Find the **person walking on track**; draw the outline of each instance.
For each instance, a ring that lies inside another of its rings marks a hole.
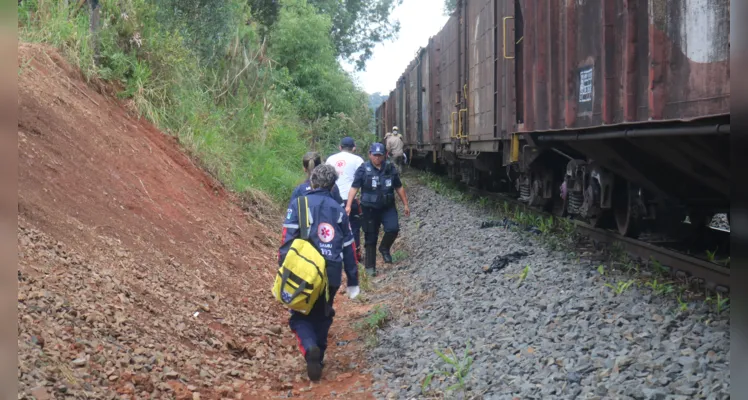
[[[387,151],[388,159],[394,163],[398,170],[398,172],[402,172],[402,167],[404,164],[404,146],[401,135],[397,126],[394,126],[392,132],[386,134],[384,139]]]
[[[309,240],[325,259],[327,277],[329,288],[329,300],[324,296],[319,297],[307,315],[291,310],[289,325],[296,336],[307,365],[307,372],[310,380],[317,381],[321,378],[329,330],[332,324],[335,313],[333,306],[334,297],[342,283],[342,271],[344,267],[348,278],[346,291],[350,298],[355,298],[360,292],[358,285],[358,271],[352,246],[354,241],[349,228],[348,218],[344,210],[337,201],[333,199],[330,190],[334,187],[337,177],[335,169],[330,165],[322,164],[313,169],[310,176],[312,190],[305,194],[308,204],[309,226]],[[279,265],[283,265],[285,259],[295,239],[300,237],[300,222],[298,204],[294,201],[289,204],[283,227],[283,241],[279,251]]]
[[[354,153],[356,149],[354,138],[349,137],[344,137],[341,141],[339,146],[340,152],[333,155],[327,158],[326,163],[334,167],[338,175],[337,187],[343,200],[343,207],[345,207],[348,196],[356,171],[365,162],[362,158]],[[355,242],[355,247],[357,255],[357,260],[361,260],[361,244],[360,240],[361,220],[361,209],[360,202],[355,198],[349,214],[351,228]]]
[[[395,191],[403,203],[405,216],[409,218],[410,212],[407,197],[397,170],[390,161],[384,160],[385,146],[380,143],[373,143],[369,151],[369,161],[361,165],[357,170],[347,198],[346,212],[350,213],[354,198],[358,191],[361,190],[362,228],[364,232],[365,248],[365,266],[367,274],[371,276],[376,276],[376,247],[380,223],[384,229],[384,235],[379,248],[385,263],[392,263],[390,250],[399,232],[398,214],[395,203]]]

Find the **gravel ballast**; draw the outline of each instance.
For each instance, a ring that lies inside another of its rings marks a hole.
[[[729,359],[729,311],[715,312],[714,305],[698,300],[691,301],[684,312],[672,295],[656,295],[649,286],[634,284],[618,296],[609,286],[636,278],[624,273],[600,275],[596,263],[572,260],[562,252],[551,252],[537,243],[537,239],[500,227],[479,229],[486,216],[435,193],[427,187],[410,184],[408,190],[412,213],[411,218],[401,218],[401,241],[409,256],[380,277],[378,285],[398,287],[403,296],[392,303],[428,296],[423,303],[405,305],[416,309],[414,313],[394,313],[396,317],[379,335],[379,345],[369,353],[378,398],[410,399],[442,394],[458,380],[454,375],[436,375],[424,393],[421,385],[428,374],[437,370],[453,371],[434,351],[451,348],[461,359],[468,345],[474,360],[465,380],[465,390],[456,390],[448,397],[496,399],[594,399],[729,399],[730,384]]]

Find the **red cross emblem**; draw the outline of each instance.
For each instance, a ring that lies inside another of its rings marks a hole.
[[[321,242],[327,243],[331,242],[335,236],[335,230],[330,224],[326,223],[322,223],[318,225],[317,233],[319,238]]]
[[[336,167],[341,168],[343,168],[346,164],[345,160],[340,160],[336,162]]]

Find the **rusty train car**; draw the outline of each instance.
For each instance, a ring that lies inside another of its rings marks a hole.
[[[674,227],[687,216],[695,228],[701,228],[715,212],[729,212],[730,52],[730,1],[724,0],[461,0],[445,26],[420,50],[397,82],[396,88],[377,110],[377,133],[383,135],[398,125],[411,161],[428,168],[441,169],[454,178],[488,190],[513,193],[529,205],[587,221],[596,226],[608,226],[635,237],[643,226]]]

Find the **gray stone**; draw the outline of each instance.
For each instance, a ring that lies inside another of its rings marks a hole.
[[[385,365],[384,374],[374,371],[375,385],[382,384],[379,399],[393,392],[400,398],[420,398],[420,383],[431,370],[452,370],[432,350],[453,348],[460,359],[469,342],[474,363],[467,377],[471,391],[466,398],[480,394],[487,399],[538,398],[580,398],[665,399],[669,396],[698,396],[700,390],[717,398],[729,398],[729,325],[724,323],[730,315],[716,317],[705,308],[674,318],[668,312],[678,305],[670,298],[646,295],[634,288],[618,296],[606,295],[598,278],[590,279],[597,264],[586,267],[544,251],[534,237],[524,238],[519,234],[500,227],[477,229],[485,216],[461,204],[457,204],[419,185],[407,187],[412,211],[422,223],[417,230],[415,218],[401,219],[401,235],[396,245],[405,246],[417,261],[399,269],[391,268],[381,277],[380,285],[396,284],[415,294],[428,287],[433,296],[424,304],[408,304],[419,311],[409,317],[392,321],[381,334],[379,347],[370,353],[371,365]],[[525,251],[529,255],[500,271],[487,275],[480,269],[497,257],[515,251]],[[442,382],[434,381],[431,386],[442,391],[456,381],[451,377]],[[512,275],[519,274],[527,264],[531,271],[521,285]],[[632,279],[623,272],[615,272],[624,276],[603,277],[607,281]],[[394,293],[389,299],[393,301],[412,301],[413,296],[405,299]],[[484,255],[467,248],[466,243],[486,250]],[[596,257],[595,250],[588,249],[590,259]],[[702,322],[707,318],[714,320],[708,326]]]

